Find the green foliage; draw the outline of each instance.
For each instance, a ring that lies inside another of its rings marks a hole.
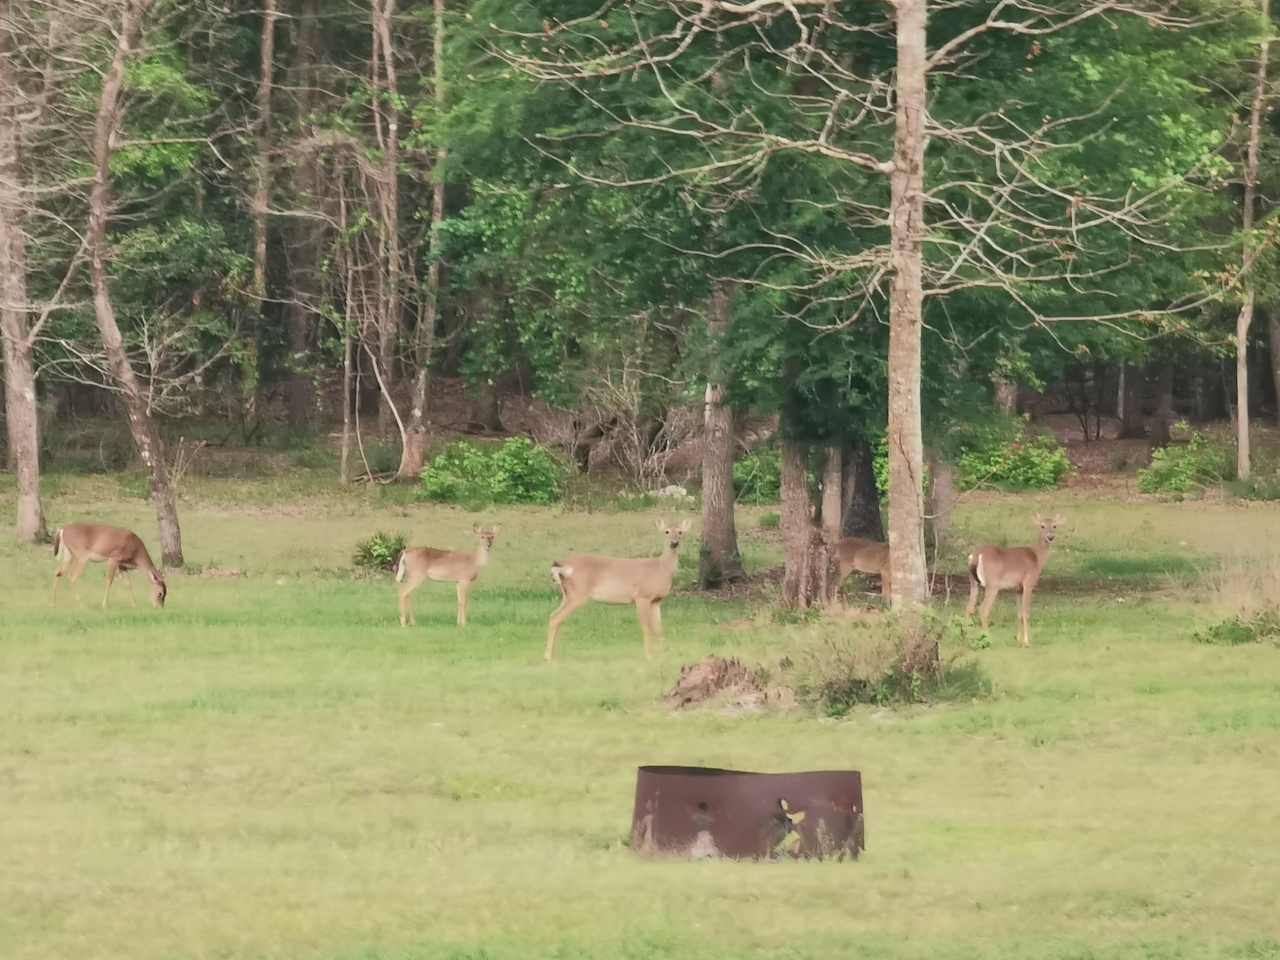
[[[401,554],[407,546],[406,536],[399,533],[392,534],[380,531],[368,538],[357,543],[351,562],[358,568],[368,571],[389,571],[394,569]]]
[[[1155,451],[1150,466],[1138,472],[1138,489],[1145,493],[1169,493],[1184,494],[1220,483],[1227,477],[1230,466],[1228,450],[1196,431],[1186,444],[1178,445],[1171,444]]]
[[[1192,635],[1195,641],[1204,644],[1230,646],[1270,641],[1280,645],[1280,610],[1272,608],[1254,612],[1247,615],[1236,615],[1197,631]]]
[[[1019,418],[993,417],[960,425],[949,432],[945,446],[956,463],[956,485],[965,490],[990,487],[1008,490],[1026,490],[1047,489],[1058,485],[1070,470],[1070,463],[1065,451],[1051,436],[1030,433],[1026,420]]]
[[[746,504],[769,504],[778,502],[781,491],[781,454],[776,448],[762,447],[752,451],[734,464],[733,473],[735,494],[738,502]]]
[[[757,521],[759,529],[779,529],[781,522],[781,515],[777,512],[768,512],[760,516]]]
[[[992,695],[992,682],[977,662],[944,661],[940,654],[941,646],[951,638],[952,626],[929,612],[914,623],[893,618],[834,631],[819,630],[816,641],[797,657],[797,695],[831,715],[840,717],[859,704],[887,705],[936,702],[946,700],[972,700]]]
[[[433,459],[423,474],[420,494],[423,499],[456,503],[549,504],[558,501],[565,484],[565,468],[553,455],[524,438],[512,438],[497,448],[482,448],[465,441],[455,442]]]

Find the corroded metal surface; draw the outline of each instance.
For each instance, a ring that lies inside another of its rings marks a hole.
[[[632,829],[632,849],[648,855],[766,859],[784,857],[856,857],[865,846],[865,829],[860,772],[856,771],[824,771],[773,774],[694,767],[645,766],[638,769]]]

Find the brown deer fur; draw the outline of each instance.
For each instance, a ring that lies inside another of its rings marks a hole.
[[[54,535],[53,550],[58,563],[53,582],[53,595],[56,602],[58,580],[66,574],[71,585],[76,583],[88,562],[107,562],[106,587],[101,605],[106,608],[111,586],[117,574],[139,569],[147,572],[152,584],[152,603],[158,608],[163,607],[167,597],[167,586],[163,576],[153,563],[143,542],[137,535],[126,529],[102,524],[74,523],[60,528]],[[130,581],[130,598],[136,604]]]

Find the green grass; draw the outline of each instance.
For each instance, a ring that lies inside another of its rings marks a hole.
[[[566,622],[556,665],[541,663],[546,618],[557,602],[547,563],[574,550],[656,553],[650,514],[508,509],[480,513],[402,502],[389,492],[306,495],[280,480],[199,480],[182,510],[187,557],[194,565],[242,570],[244,577],[172,575],[168,609],[129,608],[124,587],[107,613],[98,609],[102,566],[89,568],[75,600],[49,607],[50,550],[0,546],[0,942],[4,960],[235,958],[378,960],[561,958],[1072,958],[1268,958],[1280,956],[1280,659],[1275,646],[1211,647],[1190,640],[1208,613],[1173,581],[1234,551],[1267,550],[1280,532],[1275,512],[1201,504],[1126,503],[1074,496],[968,496],[957,519],[957,555],[972,541],[1025,542],[1035,509],[1061,509],[1069,519],[1033,611],[1031,650],[1016,650],[1013,598],[998,604],[990,648],[974,654],[996,683],[993,699],[927,708],[857,708],[838,722],[805,712],[731,716],[712,710],[668,714],[656,701],[684,664],[712,650],[775,663],[809,628],[774,624],[763,610],[688,593],[697,541],[686,550],[679,593],[665,605],[666,647],[647,664],[632,610],[593,605]],[[652,863],[625,848],[637,764],[694,763],[773,771],[856,766],[865,776],[869,850],[858,864]],[[501,522],[493,563],[473,593],[469,628],[455,629],[452,589],[428,584],[417,593],[418,629],[399,629],[390,579],[354,580],[348,563],[355,542],[377,529],[405,529],[413,542],[465,546],[473,522]],[[105,476],[61,479],[49,508],[54,524],[88,516],[133,526],[155,542],[149,507]],[[749,567],[777,562],[777,532],[757,528],[753,509],[739,526]]]

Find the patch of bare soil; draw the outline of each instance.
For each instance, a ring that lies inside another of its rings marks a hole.
[[[701,661],[684,666],[676,683],[663,697],[664,704],[676,710],[713,703],[721,706],[726,712],[735,713],[761,710],[767,708],[787,708],[795,704],[794,692],[790,688],[779,686],[769,686],[764,671],[759,668],[750,668],[737,659],[709,655]]]

